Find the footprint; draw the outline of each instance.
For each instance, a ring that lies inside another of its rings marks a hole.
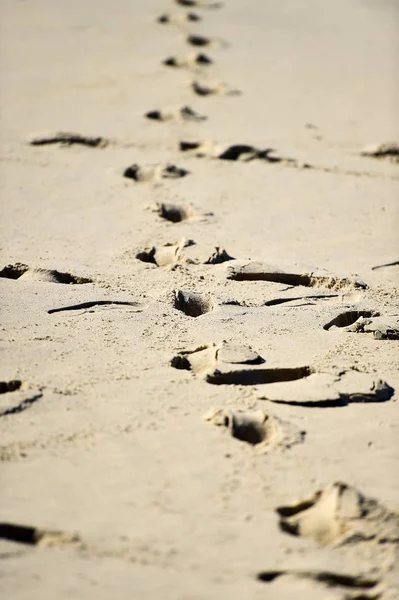
[[[204,36],[194,34],[190,34],[186,39],[186,42],[190,45],[197,47],[205,47],[210,45],[214,42],[213,41],[212,39]]]
[[[221,83],[208,84],[202,83],[198,81],[194,81],[191,83],[191,87],[194,93],[200,96],[207,96],[216,94],[229,95],[231,96],[236,95],[240,95],[241,91],[227,87],[225,84]]]
[[[174,307],[188,316],[193,317],[198,317],[214,310],[216,303],[212,295],[210,294],[203,294],[187,292],[179,290],[175,292]]]
[[[67,273],[60,272],[56,270],[52,270],[39,268],[33,268],[21,263],[16,263],[13,265],[9,265],[3,268],[0,272],[0,277],[16,280],[26,280],[57,283],[66,284],[80,284],[93,283],[92,279],[82,277],[78,277]]]
[[[84,310],[86,312],[95,312],[90,309],[100,306],[108,306],[112,308],[122,306],[131,306],[136,308],[135,312],[142,312],[142,308],[140,306],[137,302],[124,301],[100,300],[98,301],[94,301],[84,302],[79,304],[73,305],[48,310],[47,313],[50,314],[61,312],[70,311]]]
[[[156,206],[155,210],[162,218],[171,222],[176,223],[184,221],[192,218],[196,216],[196,213],[191,205],[180,205],[165,203],[161,203]]]
[[[317,491],[309,498],[290,505],[278,507],[276,511],[280,518],[279,526],[282,530],[293,535],[311,538],[323,545],[357,544],[370,541],[398,546],[399,542],[399,515],[388,510],[376,500],[365,496],[355,488],[345,483],[336,482],[323,489]]]
[[[266,389],[258,389],[258,398],[284,404],[290,404],[298,406],[319,408],[328,407],[339,407],[346,406],[351,403],[380,402],[385,402],[390,400],[394,394],[394,389],[385,382],[379,379],[375,379],[372,375],[349,369],[337,373],[331,372],[316,372],[308,367],[309,374],[298,381],[286,384],[287,380],[275,380],[275,383],[270,382]]]
[[[76,144],[92,147],[103,148],[107,146],[111,143],[110,140],[100,136],[96,137],[85,136],[77,133],[61,132],[31,136],[27,142],[31,145],[39,145],[60,144],[64,146],[68,146]]]
[[[29,386],[25,384],[20,380],[0,381],[0,394],[2,395],[0,403],[0,417],[8,416],[22,412],[28,408],[44,395],[40,392],[28,397],[26,397]]]
[[[371,311],[359,310],[361,311],[348,311],[341,313],[323,326],[323,329],[328,330],[335,327],[341,328],[345,328],[355,323],[360,318],[367,318],[375,316],[379,316],[379,312]]]
[[[213,60],[207,55],[203,53],[190,53],[180,57],[178,56],[173,56],[166,59],[161,63],[165,65],[176,68],[190,68],[198,66],[208,66],[213,64]]]
[[[368,286],[359,279],[340,278],[334,275],[314,272],[287,272],[275,267],[256,261],[252,261],[242,266],[240,265],[233,265],[228,268],[228,278],[237,281],[254,281],[259,280],[280,283],[294,286],[317,287],[323,287],[334,290],[339,290],[347,288],[359,288],[364,289]]]
[[[287,569],[283,570],[268,570],[258,573],[257,579],[265,583],[271,583],[279,579],[285,579],[293,585],[297,584],[298,580],[308,580],[310,583],[329,588],[335,589],[345,593],[345,600],[377,600],[382,596],[384,589],[381,585],[379,579],[370,575],[343,573],[328,571],[304,570]]]
[[[189,12],[176,15],[163,14],[157,18],[157,22],[162,23],[160,24],[178,23],[186,21],[193,22],[198,22],[202,20],[201,16],[193,12]]]
[[[289,424],[273,416],[266,413],[261,410],[249,412],[244,412],[240,410],[211,409],[204,417],[205,420],[217,426],[225,427],[229,432],[232,437],[264,450],[269,450],[278,446],[285,448],[289,448],[294,444],[302,442],[304,438],[304,432],[300,432]]]
[[[399,163],[399,144],[389,142],[387,143],[371,144],[367,146],[361,151],[361,155],[382,160],[387,160],[395,163]]]
[[[70,546],[82,548],[85,546],[77,533],[72,534],[55,530],[46,530],[35,527],[3,522],[0,525],[0,538],[3,539],[23,544],[45,547],[61,547]]]
[[[123,176],[134,180],[140,182],[163,179],[174,179],[183,177],[189,174],[189,171],[171,164],[163,165],[150,165],[140,166],[137,164],[133,164],[125,169]]]
[[[214,265],[219,264],[233,260],[235,260],[234,257],[230,256],[225,249],[223,249],[219,247],[215,247],[215,252],[206,260],[204,264],[209,264]]]
[[[201,346],[193,350],[179,352],[171,361],[171,366],[178,369],[190,370],[197,374],[201,372],[213,370],[218,362],[222,363],[237,364],[260,364],[265,362],[263,358],[255,351],[250,346],[234,344],[224,341],[220,344],[212,344]]]
[[[248,162],[256,159],[260,159],[272,163],[285,161],[286,162],[296,162],[292,159],[285,159],[277,155],[275,150],[270,148],[263,150],[256,149],[255,147],[245,144],[237,144],[223,148],[220,144],[216,144],[212,142],[182,141],[179,144],[179,150],[183,152],[191,151],[198,157],[207,156],[224,160]]]
[[[21,385],[22,385],[22,381],[18,380],[11,380],[7,381],[0,381],[0,394],[4,394],[10,392],[16,391],[16,390],[20,389]]]
[[[184,106],[178,109],[170,110],[167,109],[163,110],[154,110],[146,113],[145,117],[149,119],[164,122],[172,120],[180,120],[185,121],[200,122],[206,120],[208,117],[201,115],[188,106]]]
[[[203,0],[175,0],[176,3],[183,6],[188,7],[208,8],[211,9],[221,8],[224,4],[221,2],[207,2]]]
[[[155,264],[159,267],[174,265],[182,260],[181,252],[184,247],[191,245],[194,243],[191,239],[187,241],[183,238],[180,242],[176,242],[172,244],[168,244],[158,247],[154,246],[144,250],[136,254],[136,258],[144,262]]]

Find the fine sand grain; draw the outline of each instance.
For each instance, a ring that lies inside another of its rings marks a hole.
[[[263,0],[198,0],[30,1],[2,0],[0,11],[1,264],[0,287],[2,311],[0,393],[0,596],[14,600],[59,599],[269,600],[372,599],[393,600],[399,597],[398,534],[399,255],[397,199],[399,192],[398,48],[399,8],[396,0]]]

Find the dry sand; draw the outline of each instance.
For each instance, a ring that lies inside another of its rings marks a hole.
[[[395,146],[378,148],[378,144],[399,141],[397,60],[399,14],[397,1],[345,0],[226,1],[220,6],[183,6],[169,0],[70,1],[66,2],[2,0],[1,9],[1,298],[2,310],[0,410],[1,443],[0,594],[14,600],[41,598],[249,599],[398,598],[399,574],[395,568],[398,546],[398,269],[399,253],[397,204],[399,173]],[[363,146],[377,144],[376,156],[362,155]]]

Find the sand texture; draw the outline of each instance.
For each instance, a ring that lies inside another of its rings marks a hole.
[[[399,597],[399,412],[399,232],[398,3],[394,0],[116,0],[112,2],[3,0],[0,7],[1,258],[0,263],[1,328],[0,407],[0,596],[15,599],[247,600],[393,600]]]

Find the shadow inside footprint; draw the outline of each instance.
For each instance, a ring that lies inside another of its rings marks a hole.
[[[194,35],[189,35],[186,39],[187,43],[193,46],[200,47],[208,46],[212,43],[211,39],[204,36],[196,35],[192,34]]]
[[[209,294],[190,293],[179,290],[175,294],[174,307],[188,316],[193,317],[198,317],[214,310],[215,304],[213,297]]]
[[[208,117],[201,115],[188,106],[184,106],[178,109],[168,110],[156,110],[150,111],[145,114],[145,117],[149,119],[164,122],[172,120],[178,120],[198,122],[205,120]]]
[[[269,368],[257,369],[223,370],[216,369],[213,373],[208,374],[206,378],[206,382],[216,385],[252,385],[269,384],[277,382],[289,382],[308,377],[312,373],[312,369],[307,366],[294,368]]]
[[[32,268],[27,265],[20,263],[15,263],[17,264],[5,266],[0,272],[0,277],[16,280],[27,280],[67,284],[80,284],[93,283],[92,279],[75,276],[68,273],[60,272],[56,270],[52,270],[39,268]]]
[[[0,523],[0,539],[3,539],[23,544],[49,547],[58,546],[83,546],[82,541],[78,534],[71,534],[60,531],[52,530],[43,530],[35,527],[3,522],[4,523]]]
[[[10,380],[8,381],[0,381],[0,394],[2,394],[15,391],[19,389],[22,385],[22,381],[20,380]]]
[[[124,177],[135,180],[137,182],[142,182],[160,179],[174,179],[181,178],[189,174],[189,171],[171,164],[165,165],[158,165],[140,166],[137,164],[133,164],[125,169],[123,173]]]
[[[184,221],[196,215],[192,207],[188,205],[178,205],[166,203],[161,203],[158,207],[158,213],[162,218],[171,222],[176,223]]]
[[[323,329],[328,330],[332,327],[336,327],[341,328],[349,326],[353,324],[360,318],[368,318],[376,316],[379,316],[379,313],[374,311],[366,311],[363,310],[359,311],[348,311],[340,314],[323,326]]]
[[[203,53],[197,54],[191,54],[181,57],[172,56],[161,62],[166,66],[177,68],[186,68],[191,66],[200,65],[205,66],[213,64],[213,60],[207,55]]]

